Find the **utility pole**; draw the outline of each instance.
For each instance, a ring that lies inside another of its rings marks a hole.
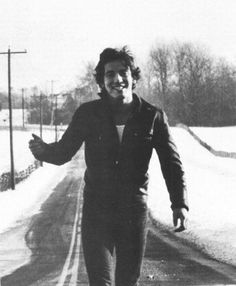
[[[57,103],[58,105],[57,98],[58,94],[54,94],[54,89],[53,91],[55,80],[51,80],[51,120],[50,125],[52,126],[53,124],[53,120],[55,123],[54,122],[55,126],[55,142],[57,142],[58,138],[58,129],[56,119],[57,121]],[[55,98],[55,106],[54,103],[54,96]]]
[[[25,124],[24,126],[25,121],[24,116],[24,93],[25,89],[23,87],[22,90],[22,126],[24,130]]]
[[[41,90],[40,95],[40,138],[42,139],[43,120],[43,110],[42,105],[43,95]],[[43,166],[43,162],[41,160],[40,162],[40,166]]]
[[[40,137],[42,140],[42,133],[43,119],[43,110],[42,106],[43,96],[42,92],[40,92]]]
[[[58,138],[57,123],[57,98],[58,94],[55,94],[55,110],[54,114],[55,126],[55,142],[57,142]]]
[[[9,114],[9,122],[10,140],[10,154],[11,172],[11,189],[14,190],[15,188],[14,164],[13,147],[13,137],[12,118],[12,108],[11,89],[11,54],[18,54],[27,53],[27,51],[16,51],[12,52],[9,47],[7,52],[0,52],[0,54],[3,54],[8,55],[8,96]]]
[[[51,120],[50,125],[52,126],[53,125],[54,113],[53,98],[53,86],[54,82],[55,81],[51,80]]]

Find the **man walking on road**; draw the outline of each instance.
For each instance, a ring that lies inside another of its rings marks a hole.
[[[82,220],[82,241],[85,260],[90,286],[107,286],[112,284],[112,274],[114,249],[116,254],[115,286],[131,286],[138,285],[147,232],[147,206],[148,168],[153,148],[157,153],[170,197],[174,226],[180,221],[179,230],[185,230],[186,216],[188,208],[183,168],[177,150],[170,133],[166,115],[162,110],[151,105],[134,93],[135,86],[140,77],[140,69],[135,65],[133,56],[125,46],[121,49],[106,48],[100,55],[100,59],[95,70],[95,78],[101,90],[99,94],[100,99],[83,104],[77,109],[69,126],[62,137],[58,142],[47,144],[37,137],[29,142],[29,146],[34,156],[41,161],[59,165],[69,161],[85,142],[85,159],[86,163],[83,213]]]

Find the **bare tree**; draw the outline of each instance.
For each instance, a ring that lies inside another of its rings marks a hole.
[[[96,98],[97,98],[98,88],[98,87],[95,80],[94,75],[95,64],[92,62],[88,62],[85,67],[85,72],[81,75],[80,75],[78,79],[78,83],[76,88],[75,93],[80,104],[84,102],[92,100]]]
[[[158,45],[154,48],[151,50],[150,55],[153,71],[157,82],[157,86],[158,92],[163,108],[165,107],[165,103],[166,97],[168,90],[168,85],[170,78],[170,77],[172,70],[172,56],[171,49],[169,46],[162,44],[163,45]]]
[[[175,59],[175,75],[177,83],[179,90],[179,94],[182,100],[183,108],[185,117],[187,116],[193,124],[201,121],[202,102],[205,101],[204,95],[204,91],[206,84],[206,80],[210,78],[212,73],[212,61],[210,57],[205,53],[205,51],[191,44],[187,43],[188,44],[176,45],[174,49]]]
[[[177,43],[167,45],[160,44],[151,50],[150,55],[151,67],[147,64],[149,67],[149,77],[144,77],[146,82],[144,85],[154,94],[158,94],[157,104],[164,108],[173,123],[180,122],[192,125],[209,125],[232,124],[236,122],[236,79],[235,77],[236,71],[235,67],[231,66],[224,61],[217,62],[215,58],[210,55],[205,48],[189,43]]]

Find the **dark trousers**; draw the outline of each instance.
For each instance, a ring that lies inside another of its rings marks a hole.
[[[143,255],[144,255],[147,229],[147,207],[145,202],[134,202],[134,204],[125,206],[109,205],[109,207],[105,207],[93,200],[85,199],[83,208],[82,227],[82,240],[85,262],[89,279],[89,286],[112,286],[113,270],[115,267],[115,286],[134,286],[138,285],[138,281],[140,274]],[[116,264],[113,260],[114,255],[116,258]]]

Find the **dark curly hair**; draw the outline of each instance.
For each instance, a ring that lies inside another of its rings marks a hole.
[[[132,88],[134,89],[136,85],[136,83],[140,78],[140,72],[141,74],[140,68],[135,65],[134,58],[127,46],[124,46],[124,47],[120,49],[116,48],[108,48],[104,49],[102,53],[100,54],[100,58],[98,63],[95,69],[95,79],[102,91],[103,89],[104,77],[105,67],[104,69],[106,63],[114,61],[119,60],[123,61],[126,66],[130,68],[132,77],[135,81]]]

